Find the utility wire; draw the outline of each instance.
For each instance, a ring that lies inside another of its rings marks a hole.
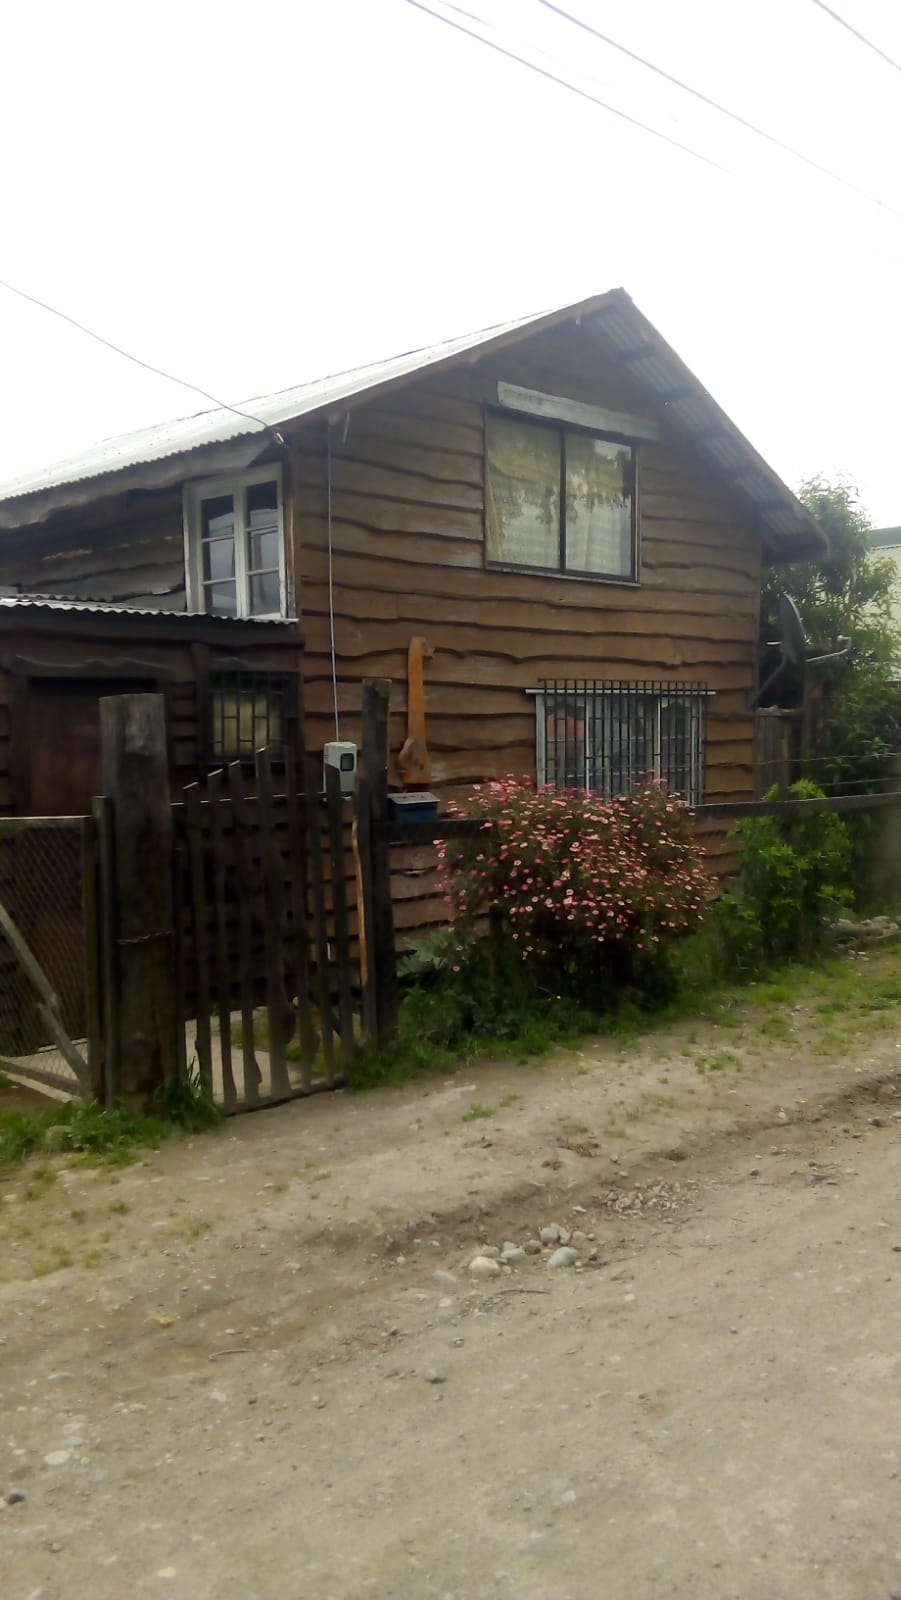
[[[616,50],[757,136],[865,200],[901,219],[901,211],[855,184],[733,110],[715,100],[563,8],[552,0],[537,0],[548,10]],[[813,0],[817,5],[822,4],[822,0]],[[822,9],[829,11],[828,7],[823,4]],[[843,20],[830,12],[839,21]]]
[[[822,0],[813,0],[814,4],[837,23],[844,28],[895,70],[901,73],[901,66],[898,62]]]
[[[585,99],[609,111],[709,166],[738,181],[751,181],[719,163],[620,110],[581,88],[565,77],[558,76],[512,50],[457,21],[443,12],[434,10],[421,0],[406,0],[406,3],[520,64],[527,67]],[[901,258],[873,243],[864,240],[863,248],[901,268]],[[440,0],[445,6],[472,20],[491,27],[491,23],[453,4],[451,0]],[[901,217],[901,212],[896,212],[885,202],[862,191],[856,191],[885,212]],[[848,182],[827,169],[822,170],[844,186]]]
[[[160,377],[190,390],[211,402],[217,407],[254,422],[269,432],[280,445],[285,443],[283,436],[274,428],[262,419],[247,411],[223,401],[214,395],[193,383],[178,377],[130,353],[85,325],[69,314],[51,305],[8,281],[0,278],[1,287],[68,323],[83,333],[129,361]]]
[[[408,4],[437,20],[491,48],[511,60],[530,69],[638,128],[728,176],[735,176],[730,170],[711,158],[686,145],[575,84],[565,77],[559,76],[548,69],[474,30],[444,13],[432,9],[421,0],[405,0]],[[452,7],[463,15],[469,15],[458,8]]]

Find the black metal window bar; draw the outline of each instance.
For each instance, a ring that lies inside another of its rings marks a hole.
[[[708,692],[705,684],[587,679],[545,679],[537,693],[537,780],[559,788],[578,788],[612,797],[624,793],[630,786],[652,777],[663,781],[690,806],[701,802],[703,786],[704,707]]]
[[[287,691],[292,674],[239,667],[218,668],[210,674],[208,702],[208,754],[211,761],[253,760],[256,752],[265,746],[279,750],[290,737],[289,727],[291,699]]]

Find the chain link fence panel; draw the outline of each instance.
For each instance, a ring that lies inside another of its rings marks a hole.
[[[84,1057],[87,1028],[86,936],[83,829],[81,819],[23,819],[0,820],[0,904],[7,915],[0,920],[0,1068],[16,1076],[75,1094],[84,1092],[77,1075],[59,1044],[53,1017]],[[26,955],[31,953],[56,1003],[48,1006],[48,997]]]

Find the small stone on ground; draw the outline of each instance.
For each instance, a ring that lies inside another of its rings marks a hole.
[[[578,1252],[570,1247],[563,1246],[555,1250],[547,1261],[547,1266],[554,1269],[575,1266],[578,1259]]]
[[[498,1261],[484,1255],[478,1255],[469,1263],[469,1271],[471,1276],[480,1280],[485,1280],[499,1276],[502,1271]]]

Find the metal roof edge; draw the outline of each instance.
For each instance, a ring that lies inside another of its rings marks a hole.
[[[129,477],[166,462],[165,476],[178,480],[181,468],[202,452],[228,446],[251,451],[268,448],[273,430],[311,422],[325,415],[343,416],[351,404],[413,381],[424,372],[445,369],[554,325],[588,315],[615,297],[630,298],[620,287],[565,306],[545,310],[337,374],[241,403],[265,413],[257,424],[244,422],[223,408],[197,413],[106,440],[89,450],[57,463],[61,476],[48,477],[54,466],[0,484],[0,531],[43,520],[54,510],[114,493],[128,486]],[[112,454],[132,441],[140,452],[118,465],[113,462],[101,471],[78,470],[106,445]],[[209,418],[210,436],[180,447],[166,448],[163,440],[174,430],[185,428]],[[160,447],[141,452],[139,442],[160,435]],[[299,404],[302,393],[310,403]],[[12,514],[3,508],[16,507]]]
[[[591,319],[606,344],[604,325],[621,315],[636,335],[632,351],[609,341],[610,354],[628,370],[631,362],[670,370],[676,386],[668,391],[633,369],[633,379],[650,393],[677,432],[686,437],[718,478],[748,505],[772,549],[797,551],[799,560],[828,552],[829,540],[819,523],[760,454],[621,286],[589,297],[383,361],[257,399],[255,408],[264,415],[259,426],[239,426],[237,417],[224,422],[225,412],[200,413],[179,422],[192,423],[209,416],[212,435],[187,447],[136,458],[101,472],[48,482],[32,489],[22,488],[4,496],[0,485],[0,531],[45,521],[55,511],[87,502],[131,486],[136,475],[176,484],[185,474],[183,469],[200,455],[240,456],[265,452],[272,430],[309,424],[325,415],[334,421],[358,403],[407,385],[426,373],[448,370],[568,322]],[[154,434],[152,429],[109,442],[113,447]],[[180,425],[175,421],[158,431],[165,436]],[[721,458],[731,456],[731,467]]]
[[[237,617],[142,606],[131,606],[110,602],[68,598],[63,596],[27,593],[23,594],[0,594],[0,618],[4,612],[44,611],[42,612],[144,619],[164,625],[171,622],[184,627],[190,623],[232,631],[236,629],[274,629],[284,630],[298,627],[298,618],[274,617]]]

